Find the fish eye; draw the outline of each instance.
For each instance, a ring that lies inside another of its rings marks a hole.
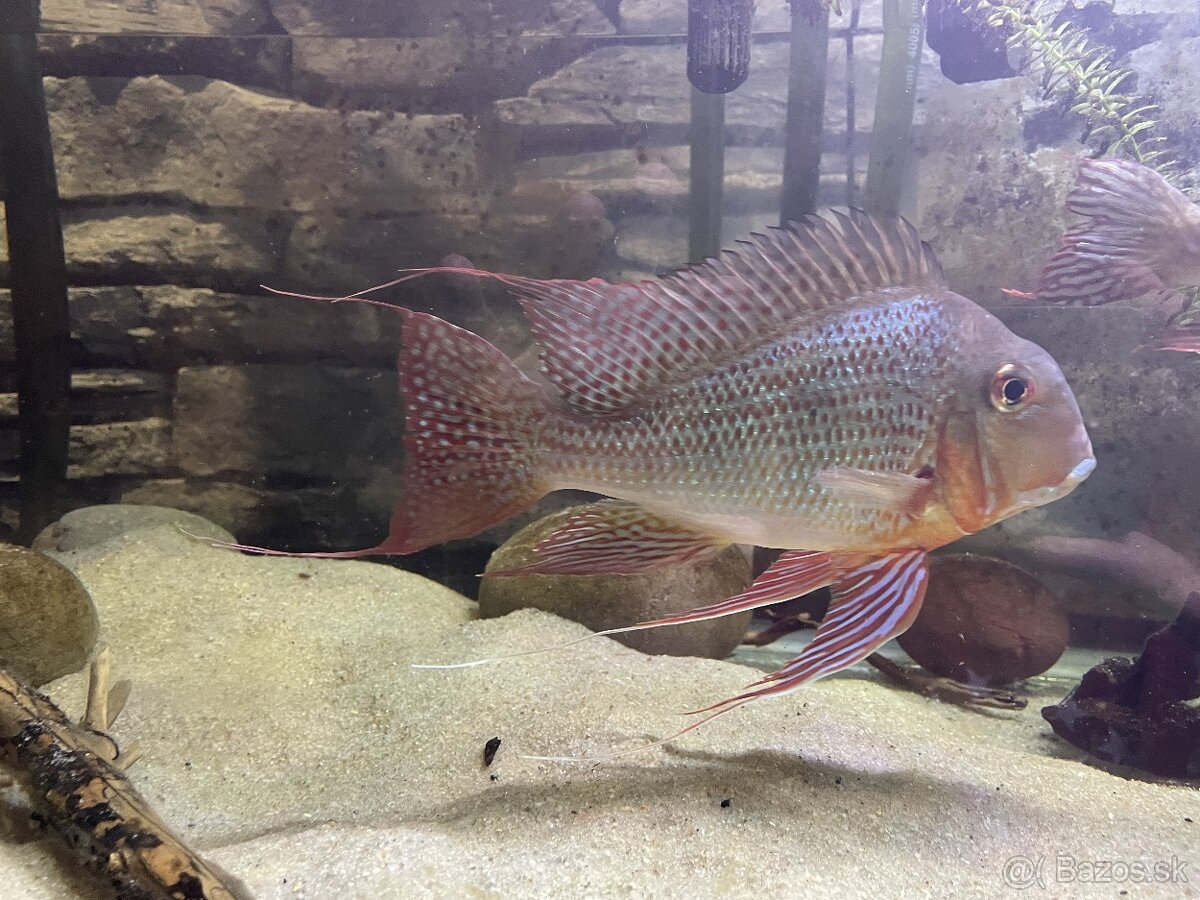
[[[998,410],[1007,411],[1015,409],[1023,404],[1033,395],[1034,390],[1032,379],[1020,372],[1013,364],[1006,364],[999,369],[993,377],[991,389],[991,402]]]

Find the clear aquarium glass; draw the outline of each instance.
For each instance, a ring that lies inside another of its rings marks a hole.
[[[1188,0],[626,0],[10,0],[0,7],[0,535],[0,746],[15,785],[0,817],[0,895],[16,897],[561,897],[1200,896],[1200,204],[1200,7]]]

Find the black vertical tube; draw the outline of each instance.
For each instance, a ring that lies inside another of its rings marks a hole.
[[[785,146],[781,208],[781,224],[800,219],[817,210],[824,120],[829,12],[821,0],[793,0]]]
[[[0,164],[3,168],[17,377],[20,446],[19,539],[28,542],[57,514],[66,475],[70,417],[70,374],[67,281],[56,178],[36,40],[39,6],[36,0],[9,0],[0,11]]]
[[[723,94],[707,94],[693,88],[691,96],[689,187],[689,261],[695,263],[718,254],[721,243],[725,142],[724,127],[725,99]]]

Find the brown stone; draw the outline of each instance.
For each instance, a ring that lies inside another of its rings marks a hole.
[[[685,143],[690,119],[690,89],[686,77],[686,49],[682,46],[644,47],[616,47],[598,49],[533,85],[526,97],[500,101],[495,105],[501,122],[516,129],[516,137],[526,155],[542,155],[545,151],[580,152],[630,143],[649,134],[653,143]],[[755,64],[746,83],[727,98],[726,127],[729,143],[761,145],[782,142],[786,102],[785,79],[788,51],[786,44],[773,44],[755,48]]]
[[[71,288],[69,295],[72,341],[93,361],[151,367],[172,372],[182,365],[248,362],[337,362],[356,365],[393,366],[399,342],[400,316],[396,313],[362,304],[332,304],[275,296],[249,296],[168,285]],[[12,363],[12,328],[8,293],[0,290],[0,363]]]
[[[75,32],[195,34],[199,35],[236,34],[253,34],[273,24],[268,4],[263,0],[205,0],[199,3],[194,0],[140,0],[136,3],[88,0],[41,0],[41,28],[45,31]]]
[[[280,91],[286,90],[290,73],[290,40],[283,36],[242,37],[237,40],[221,40],[185,35],[161,35],[65,34],[44,32],[39,35],[39,57],[44,75],[65,78],[77,76],[99,76],[196,75]]]
[[[917,663],[935,674],[973,685],[1000,686],[1037,675],[1049,669],[1062,655],[1071,633],[1067,617],[1058,609],[1056,597],[1033,576],[1011,564],[992,558],[964,554],[933,557],[925,601],[914,625],[898,639],[901,646]]]
[[[372,37],[436,35],[446,30],[487,35],[496,34],[560,35],[582,33],[613,33],[614,27],[591,0],[402,0],[357,0],[353,5],[340,0],[269,0],[273,15],[289,33],[297,35]]]
[[[534,607],[577,621],[596,631],[628,625],[710,604],[735,595],[750,585],[750,565],[743,551],[732,546],[713,557],[691,563],[667,566],[638,575],[588,576],[517,576],[482,579],[479,593],[480,613],[484,618],[504,615],[519,608]],[[645,653],[686,656],[726,657],[740,642],[750,622],[750,612],[707,621],[640,631],[614,636],[617,641]],[[485,571],[515,568],[533,561],[532,547],[582,508],[578,506],[550,514],[519,531],[493,554]]]
[[[280,265],[281,250],[288,230],[288,221],[253,210],[166,210],[152,206],[129,204],[111,208],[69,209],[64,216],[64,245],[69,277],[76,282],[107,284],[169,283],[244,290],[272,280]]]

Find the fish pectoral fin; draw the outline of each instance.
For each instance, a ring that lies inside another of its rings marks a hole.
[[[729,541],[671,521],[632,503],[614,500],[595,504],[570,517],[564,524],[533,547],[534,562],[512,569],[485,572],[488,577],[537,574],[550,575],[592,575],[637,574],[663,566],[696,560],[713,554],[729,545]]]
[[[802,686],[848,667],[864,659],[889,640],[903,633],[915,620],[924,598],[928,580],[928,555],[924,551],[914,550],[889,554],[838,574],[833,584],[833,600],[813,639],[800,655],[775,672],[752,684],[747,691],[694,712],[718,715],[751,701],[792,692]]]
[[[850,505],[915,516],[919,515],[934,495],[934,478],[901,473],[881,473],[840,466],[836,466],[818,472],[814,479],[840,502]]]

